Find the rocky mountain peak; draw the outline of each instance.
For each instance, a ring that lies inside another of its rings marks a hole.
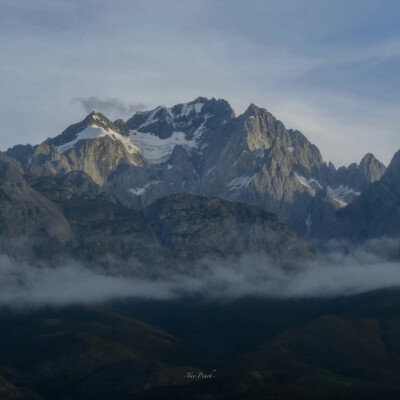
[[[371,153],[367,153],[362,159],[360,163],[360,165],[367,164],[365,163],[370,163],[376,161],[377,161],[377,160],[373,154]]]
[[[34,153],[37,147],[38,146],[33,146],[29,144],[25,145],[18,144],[7,150],[7,155],[17,160],[24,166],[26,165],[29,159]]]
[[[260,149],[268,149],[271,147],[277,139],[280,141],[275,143],[279,148],[281,144],[280,140],[289,138],[287,134],[285,138],[285,133],[287,133],[285,126],[264,108],[260,108],[254,104],[251,104],[243,114],[238,117],[238,121],[243,125],[243,130],[247,137],[247,145],[251,151],[256,151]],[[290,143],[286,143],[288,148],[291,147]]]
[[[395,197],[397,197],[397,202],[400,202],[400,149],[393,157],[381,180],[382,182],[382,186],[385,186],[389,191],[390,189],[391,194],[395,194]]]
[[[315,231],[316,236],[323,237],[356,238],[360,240],[383,236],[399,236],[400,234],[398,219],[400,215],[400,150],[394,156],[388,167],[384,172],[381,178],[369,184],[351,204],[332,217],[324,218],[319,230]],[[361,162],[358,170],[365,174],[364,169],[368,171],[375,169],[367,166],[379,166],[376,170],[381,172],[384,168],[380,162],[371,154],[367,154],[364,158],[366,162]],[[360,179],[364,175],[358,175]],[[361,166],[365,167],[363,170]]]
[[[331,161],[329,161],[328,166],[329,170],[333,173],[337,172],[336,171],[336,169],[334,165]]]
[[[48,140],[49,144],[58,147],[71,143],[80,139],[79,135],[87,129],[92,127],[98,129],[98,135],[93,131],[89,134],[83,134],[81,138],[90,138],[100,135],[102,131],[113,132],[120,133],[121,130],[111,121],[106,117],[102,114],[94,111],[88,115],[81,121],[76,124],[70,126],[59,135],[54,138]]]
[[[367,153],[362,159],[360,162],[359,166],[362,168],[375,168],[383,170],[386,168],[372,153]]]
[[[267,110],[267,109],[259,107],[253,103],[252,103],[240,117],[245,118],[243,119],[254,117],[264,121],[269,124],[280,124],[283,126],[282,122],[275,118],[276,117]]]
[[[247,117],[252,115],[255,116],[261,111],[261,108],[260,108],[253,103],[251,103],[248,107],[243,114],[243,115]]]
[[[101,128],[107,131],[111,131],[115,132],[120,133],[120,131],[119,127],[110,120],[104,115],[98,112],[94,111],[93,111],[81,122],[83,122],[82,127],[96,127]]]
[[[380,161],[376,159],[372,153],[367,153],[363,158],[360,163],[358,168],[361,175],[366,180],[370,183],[380,180],[386,169],[386,168]]]
[[[14,159],[1,152],[0,153],[0,183],[4,181],[9,181],[15,183],[22,180],[22,176],[23,172],[18,162]]]
[[[222,99],[218,99],[212,98],[213,99],[198,98],[202,101],[206,100],[201,111],[205,114],[210,114],[214,116],[218,116],[224,119],[230,119],[235,118],[235,114],[230,104],[226,100]]]
[[[394,154],[394,155],[388,167],[388,169],[392,170],[394,169],[400,171],[400,150]]]
[[[104,115],[98,112],[94,111],[90,112],[83,121],[84,122],[89,126],[92,125],[102,125],[105,127],[111,127],[115,129],[115,126],[112,121],[111,121]]]
[[[100,113],[95,111],[94,109],[93,111],[89,113],[85,119],[95,118],[96,117],[100,117],[98,118],[104,117],[104,115]]]
[[[381,179],[386,169],[386,167],[378,160],[375,157],[372,153],[367,153],[362,159],[359,164],[355,163],[350,164],[348,167],[341,167],[334,173],[330,177],[332,185],[336,185],[338,181],[359,192],[365,191],[371,183],[375,182]]]

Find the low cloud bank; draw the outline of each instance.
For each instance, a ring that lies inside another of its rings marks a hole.
[[[16,308],[37,307],[49,305],[58,306],[82,303],[94,303],[123,298],[162,299],[166,300],[188,295],[197,294],[210,299],[234,299],[244,296],[252,296],[283,299],[296,298],[329,297],[357,294],[377,289],[400,286],[399,241],[392,240],[370,241],[362,247],[353,248],[346,243],[332,242],[325,248],[324,254],[311,261],[303,261],[288,265],[281,265],[265,257],[247,256],[235,262],[218,262],[210,260],[202,260],[196,268],[196,274],[176,274],[156,279],[137,278],[122,276],[115,274],[111,276],[99,271],[94,271],[75,262],[66,262],[56,267],[40,266],[15,261],[6,256],[0,256],[0,306]]]

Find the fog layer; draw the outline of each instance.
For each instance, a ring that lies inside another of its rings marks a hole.
[[[175,274],[158,278],[136,278],[132,276],[109,275],[101,271],[94,271],[75,262],[67,260],[61,264],[53,267],[18,262],[4,255],[0,256],[0,305],[13,308],[68,305],[82,303],[95,303],[124,298],[161,299],[166,300],[194,294],[210,299],[234,299],[244,296],[252,296],[281,299],[344,296],[361,293],[377,289],[400,286],[400,264],[398,260],[399,240],[373,240],[361,247],[353,247],[346,243],[331,242],[325,248],[323,254],[310,261],[301,261],[288,265],[281,265],[267,258],[255,256],[246,256],[234,262],[226,262],[204,259],[194,269],[199,272],[188,274]],[[132,260],[132,271],[136,263]]]

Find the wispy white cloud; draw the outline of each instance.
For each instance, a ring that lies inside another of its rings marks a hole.
[[[35,308],[45,306],[62,306],[74,304],[90,304],[125,298],[156,299],[168,300],[186,296],[199,295],[207,299],[220,300],[230,300],[248,296],[282,299],[295,298],[321,298],[359,294],[373,290],[400,286],[400,271],[397,259],[392,257],[398,253],[399,242],[394,239],[378,239],[357,247],[338,242],[327,243],[324,254],[311,260],[301,261],[288,265],[283,265],[265,257],[247,256],[233,262],[226,262],[219,260],[202,260],[195,269],[196,273],[166,275],[151,279],[134,275],[134,263],[122,274],[118,274],[118,267],[113,275],[92,270],[73,261],[67,261],[57,266],[33,265],[15,261],[4,255],[0,255],[0,305],[12,308]]]
[[[146,105],[140,102],[126,104],[118,98],[101,98],[92,96],[87,98],[80,97],[73,99],[72,102],[80,104],[87,114],[93,111],[101,112],[106,115],[111,119],[120,118],[124,118],[129,117],[136,112],[145,110],[147,107]]]

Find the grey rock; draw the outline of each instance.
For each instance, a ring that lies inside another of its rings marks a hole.
[[[37,146],[33,146],[29,144],[25,145],[20,145],[20,144],[8,149],[6,153],[9,156],[16,159],[17,160],[24,166],[26,165],[29,159],[34,153],[36,149]]]
[[[14,160],[8,157],[4,153],[0,153],[0,235],[10,240],[25,237],[29,237],[34,238],[41,235],[61,242],[65,242],[71,239],[71,232],[69,224],[64,217],[58,206],[35,190],[28,185],[23,176],[23,171],[19,164]]]
[[[400,150],[394,156],[390,164],[380,179],[369,185],[365,191],[350,204],[344,208],[335,210],[331,203],[331,210],[325,211],[325,217],[319,221],[314,216],[313,223],[313,236],[328,238],[350,239],[360,241],[372,238],[387,236],[400,236]]]
[[[256,207],[238,203],[234,203],[214,198],[207,198],[184,194],[170,196],[159,200],[144,210],[145,215],[149,222],[149,227],[155,232],[161,243],[171,251],[174,259],[197,260],[206,257],[221,258],[225,260],[237,258],[246,254],[256,254],[267,255],[275,259],[286,260],[292,260],[297,257],[307,257],[312,254],[300,239],[283,225],[274,214],[268,213]]]
[[[332,185],[336,185],[341,184],[353,188],[355,191],[360,192],[365,191],[371,183],[378,181],[382,176],[386,169],[386,167],[370,153],[368,153],[363,158],[359,164],[354,163],[347,167],[342,167],[337,170],[336,173],[332,173],[330,181]]]
[[[256,207],[215,198],[211,199],[188,194],[176,194],[162,198],[141,210],[135,210],[106,193],[84,171],[73,171],[53,179],[45,176],[35,180],[33,188],[25,180],[21,165],[15,160],[0,152],[0,244],[11,256],[25,257],[31,260],[42,260],[54,263],[62,258],[75,259],[94,268],[102,268],[110,272],[133,274],[141,265],[146,275],[171,271],[189,271],[196,267],[196,262],[204,258],[211,258],[228,260],[251,254],[266,255],[274,259],[287,260],[303,256],[308,257],[312,254],[307,246],[280,222],[277,217]],[[184,150],[177,147],[173,158],[182,165],[181,157],[186,157]]]

